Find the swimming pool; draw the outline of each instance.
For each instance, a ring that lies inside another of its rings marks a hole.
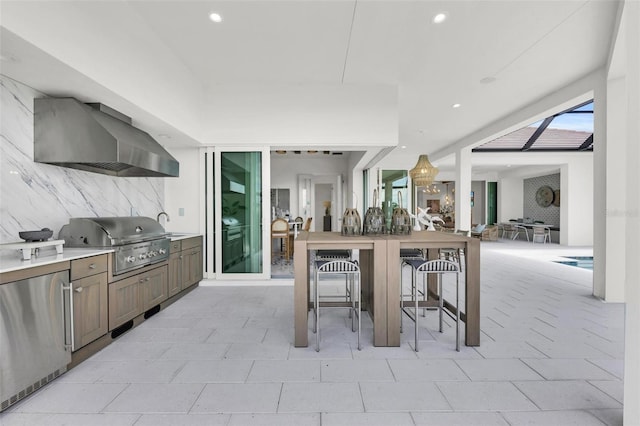
[[[578,267],[585,269],[593,270],[593,256],[562,256],[572,260],[560,261],[555,261],[555,263],[565,264],[566,265]]]

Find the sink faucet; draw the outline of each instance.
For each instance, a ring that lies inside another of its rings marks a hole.
[[[166,212],[162,211],[157,215],[157,221],[160,222],[160,217],[163,215],[167,216],[166,217],[166,222],[170,222],[170,218],[168,214]]]

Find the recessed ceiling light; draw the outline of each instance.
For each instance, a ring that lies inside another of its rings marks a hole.
[[[401,149],[405,149],[408,147],[406,145],[402,145],[401,148]]]
[[[510,168],[511,166],[511,164],[507,164],[506,167]]]
[[[437,13],[433,18],[433,23],[439,24],[440,23],[444,22],[447,18],[447,17],[446,13]]]
[[[461,104],[457,103],[456,103],[452,105],[452,108],[457,108],[461,107]]]
[[[496,78],[491,76],[481,79],[480,82],[482,84],[488,84],[492,83],[496,81]]]
[[[209,19],[214,22],[216,23],[220,23],[222,20],[222,16],[219,14],[214,12],[209,15]]]

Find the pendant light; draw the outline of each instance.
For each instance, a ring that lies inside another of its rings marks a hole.
[[[429,186],[433,181],[435,177],[438,173],[438,168],[435,167],[429,162],[428,155],[420,155],[417,163],[415,167],[409,171],[409,175],[416,186],[420,186],[425,187]]]

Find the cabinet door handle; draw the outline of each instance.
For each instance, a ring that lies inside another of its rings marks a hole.
[[[150,279],[148,276],[145,280],[145,282],[148,282]]]
[[[75,292],[80,293],[84,290],[83,289],[82,287],[78,287],[74,289]]]
[[[180,254],[179,259],[183,259],[183,255],[181,255]]]
[[[91,269],[95,269],[96,268],[96,264],[92,263],[88,266],[90,270]]]
[[[139,281],[139,283],[143,283],[144,282],[144,278],[140,278]]]

